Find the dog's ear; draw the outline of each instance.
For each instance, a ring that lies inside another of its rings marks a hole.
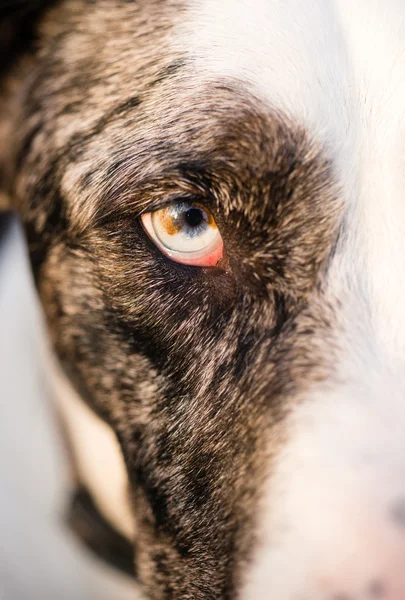
[[[36,25],[43,11],[56,0],[0,0],[0,77],[5,73],[16,59],[22,52],[27,51],[35,40]]]

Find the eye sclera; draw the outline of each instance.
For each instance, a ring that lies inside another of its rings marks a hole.
[[[146,232],[151,239],[163,254],[175,262],[186,265],[205,267],[215,267],[223,255],[223,241],[212,216],[205,208],[198,204],[194,203],[189,204],[190,208],[197,208],[202,211],[204,215],[208,215],[208,221],[204,219],[207,224],[211,225],[214,237],[212,241],[202,248],[195,250],[185,251],[177,250],[165,244],[156,231],[154,223],[154,219],[159,212],[168,211],[172,206],[174,213],[176,208],[187,203],[174,202],[167,207],[141,215],[141,221]],[[185,236],[187,241],[182,240],[181,246],[192,242],[190,237]],[[180,230],[176,235],[182,235]],[[172,235],[169,231],[167,235]]]

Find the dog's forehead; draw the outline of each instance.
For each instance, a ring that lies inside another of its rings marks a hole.
[[[324,136],[333,143],[341,143],[354,119],[356,110],[366,115],[382,91],[381,86],[385,84],[384,93],[392,91],[395,85],[403,86],[398,76],[402,72],[398,59],[404,48],[401,26],[403,9],[400,0],[391,0],[389,11],[383,11],[378,1],[352,3],[348,0],[331,0],[303,4],[297,0],[268,2],[261,0],[253,4],[244,0],[218,2],[214,0],[188,0],[184,23],[177,29],[178,43],[184,44],[197,66],[196,78],[205,74],[227,75],[247,81],[259,91],[269,104],[292,116],[303,125]],[[389,63],[397,76],[388,78],[387,69]]]
[[[348,90],[346,85],[350,75],[347,57],[347,31],[340,26],[337,3],[333,1],[308,3],[304,6],[299,0],[270,2],[263,0],[252,4],[243,0],[217,2],[213,0],[188,0],[188,11],[183,30],[179,30],[179,37],[187,47],[201,74],[215,73],[219,76],[231,76],[248,82],[260,93],[270,106],[290,115],[303,125],[321,134],[327,127],[329,136],[339,139],[347,126],[347,116],[342,109]]]
[[[405,45],[403,3],[399,0],[391,0],[385,8],[376,0],[353,3],[347,0],[303,3],[295,0],[251,3],[244,0],[216,2],[212,0],[189,0],[186,24],[178,30],[179,39],[187,46],[196,65],[198,77],[231,76],[246,82],[267,106],[286,114],[306,131],[310,139],[318,140],[331,163],[346,218],[340,256],[332,271],[331,284],[338,296],[356,281],[356,294],[372,314],[373,328],[390,355],[389,344],[402,348],[398,331],[394,331],[394,321],[401,321],[395,297],[402,295],[405,284],[402,264],[403,244],[399,242],[404,221],[403,180],[403,135],[405,124],[405,84],[404,67]]]
[[[255,127],[272,129],[270,120],[261,119],[260,114],[278,112],[290,121],[307,133],[307,138],[326,147],[339,183],[347,188],[342,197],[349,201],[355,171],[350,168],[359,143],[368,136],[367,130],[358,132],[363,120],[375,106],[376,97],[386,108],[391,100],[384,86],[385,61],[372,61],[378,54],[374,47],[383,47],[385,55],[395,55],[398,49],[386,33],[388,28],[380,27],[374,36],[364,35],[367,21],[375,18],[376,6],[354,11],[345,0],[331,0],[323,3],[311,2],[307,7],[294,0],[287,2],[257,2],[253,8],[245,1],[188,0],[179,4],[169,2],[163,7],[164,18],[156,15],[156,3],[142,3],[122,16],[136,31],[138,18],[146,32],[139,44],[136,37],[131,48],[131,26],[119,31],[120,45],[108,44],[98,58],[95,65],[105,63],[93,83],[90,75],[88,88],[92,97],[102,98],[100,121],[108,121],[100,155],[108,156],[112,163],[123,152],[117,140],[121,137],[127,149],[131,143],[140,165],[143,156],[148,171],[161,169],[163,161],[170,159],[170,150],[180,139],[197,158],[201,150],[213,155],[226,149],[218,143],[224,121],[240,143],[239,152],[235,153],[235,162],[247,156],[242,150],[251,144]],[[164,57],[151,32],[160,31],[152,24],[164,20]],[[254,119],[240,108],[250,105],[253,96],[261,101]],[[234,94],[225,88],[228,81],[239,81],[246,93]],[[148,121],[144,129],[137,115],[145,109],[150,97]],[[65,136],[69,129],[80,129],[80,118],[74,124],[63,127],[58,135]],[[218,93],[212,83],[225,82],[223,93]],[[93,151],[88,163],[105,159]],[[258,153],[253,152],[249,159],[257,164]],[[116,58],[122,54],[134,59],[122,61]],[[155,149],[160,145],[162,161],[155,161],[159,156]],[[275,140],[269,134],[268,141],[276,148]],[[90,105],[89,120],[96,119]],[[88,167],[83,160],[79,168],[83,171]],[[94,136],[93,147],[99,143],[99,136]],[[137,135],[141,130],[143,137],[140,144]],[[396,20],[391,14],[381,18]],[[144,38],[153,40],[144,46]],[[139,66],[145,77],[139,77]],[[386,97],[381,99],[382,88]],[[303,154],[309,149],[302,146]],[[114,99],[106,110],[110,98]],[[130,84],[132,72],[133,90]]]

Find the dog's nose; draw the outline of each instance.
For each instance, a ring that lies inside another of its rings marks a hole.
[[[242,596],[243,600],[331,600],[405,600],[405,497],[398,497],[389,502],[381,502],[376,510],[374,505],[371,493],[356,505],[348,503],[343,507],[339,497],[339,513],[333,502],[319,507],[319,520],[315,513],[308,512],[307,523],[305,511],[302,512],[302,522],[292,527],[287,519],[274,527],[271,548],[266,547],[265,543],[256,555],[256,560],[249,575],[251,585],[247,585],[247,593]]]
[[[308,552],[312,559],[310,563],[306,558],[302,558],[303,578],[301,590],[303,593],[298,596],[294,593],[287,592],[286,598],[290,600],[297,598],[312,600],[405,600],[405,498],[398,498],[390,504],[382,505],[375,511],[371,508],[373,500],[371,496],[364,499],[366,504],[349,508],[341,513],[340,518],[332,519],[330,525],[325,522],[321,532],[314,531],[313,550],[308,547]]]

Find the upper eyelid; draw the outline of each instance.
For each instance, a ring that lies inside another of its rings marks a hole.
[[[197,195],[173,193],[171,196],[167,196],[149,205],[137,213],[136,218],[140,218],[144,214],[162,209],[166,207],[174,202],[189,202],[192,204],[198,203],[200,205],[207,208],[211,213],[214,207],[214,203],[211,199],[202,197]]]
[[[97,223],[99,226],[121,218],[140,219],[144,214],[157,211],[164,208],[172,203],[177,201],[182,202],[187,201],[193,203],[198,203],[206,207],[211,211],[212,201],[207,203],[207,199],[195,194],[183,193],[177,191],[170,194],[163,194],[153,202],[145,203],[144,207],[140,207],[138,202],[130,200],[115,208],[99,216]],[[142,190],[138,190],[138,194],[142,194]],[[139,206],[135,208],[136,204]]]
[[[182,195],[178,193],[171,196],[173,197],[167,196],[152,203],[140,211],[137,215],[138,218],[142,216],[143,214],[156,211],[162,209],[176,201],[182,202],[187,201],[192,203],[199,201],[201,204],[201,200],[196,197],[193,197],[188,194]]]
[[[93,222],[93,226],[101,226],[120,219],[139,219],[144,213],[156,211],[177,200],[196,201],[205,206],[214,214],[218,208],[218,203],[212,190],[202,182],[197,182],[181,173],[175,170],[163,172],[157,177],[145,178],[132,183],[128,180],[124,186],[119,182],[111,181],[107,192],[101,195],[98,210]]]

